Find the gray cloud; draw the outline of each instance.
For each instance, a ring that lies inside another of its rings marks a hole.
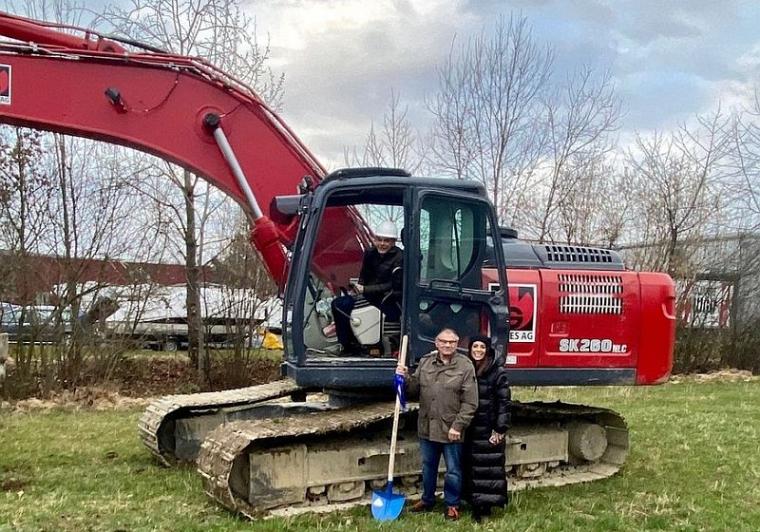
[[[342,162],[343,147],[361,144],[371,122],[380,122],[392,88],[400,93],[416,123],[423,129],[428,119],[423,100],[436,90],[436,67],[446,57],[455,36],[459,43],[485,28],[491,28],[497,16],[513,13],[526,16],[533,27],[536,42],[553,46],[556,52],[555,71],[558,80],[584,64],[611,71],[626,112],[622,125],[622,135],[635,129],[663,128],[714,107],[720,98],[741,99],[757,81],[760,70],[760,40],[756,28],[760,15],[760,3],[737,0],[691,0],[685,3],[656,0],[428,0],[262,0],[245,3],[247,11],[256,17],[259,36],[270,35],[273,66],[286,74],[285,118],[319,157],[333,164]],[[84,4],[95,12],[103,8],[103,0],[88,0]]]
[[[691,0],[684,2],[653,0],[415,0],[242,0],[249,13],[255,17],[260,40],[270,37],[273,68],[286,74],[283,117],[322,161],[332,167],[343,165],[343,148],[362,145],[371,123],[381,124],[392,89],[399,93],[412,121],[423,133],[431,119],[423,102],[436,91],[436,67],[446,58],[454,38],[460,44],[480,31],[492,28],[498,16],[525,15],[532,26],[535,42],[555,48],[555,81],[560,82],[569,74],[585,65],[610,71],[625,112],[621,122],[620,139],[630,139],[637,130],[669,129],[715,108],[720,101],[728,106],[745,104],[760,84],[760,37],[756,29],[760,16],[760,3],[743,0]],[[88,13],[102,12],[106,5],[129,6],[129,0],[83,0]]]

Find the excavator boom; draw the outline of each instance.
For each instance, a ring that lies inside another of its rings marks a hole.
[[[177,164],[203,177],[244,206],[255,223],[252,239],[273,278],[282,286],[286,269],[285,249],[294,239],[296,227],[295,219],[271,222],[271,204],[276,196],[297,193],[299,185],[307,175],[317,184],[326,171],[283,121],[251,90],[203,60],[174,55],[142,52],[130,53],[114,42],[101,38],[93,40],[88,32],[81,38],[0,12],[0,35],[16,39],[37,41],[25,44],[0,42],[0,122],[101,140],[141,150]],[[361,242],[367,243],[368,233],[361,219],[349,208],[331,215],[337,218],[330,241],[348,255],[361,253]],[[225,154],[219,142],[218,131],[223,133],[228,149]],[[331,270],[331,263],[317,265],[323,271]],[[253,202],[245,187],[251,190]]]
[[[125,49],[114,41],[105,38],[91,30],[81,29],[67,25],[34,20],[5,13],[0,13],[0,34],[16,40],[47,46],[57,46],[70,49],[95,50],[116,53],[126,53]],[[61,30],[76,30],[83,34],[81,37],[60,31]]]

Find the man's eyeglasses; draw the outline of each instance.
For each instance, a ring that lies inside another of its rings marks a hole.
[[[444,340],[436,338],[436,343],[444,344],[448,344],[453,345],[458,344],[459,340]]]

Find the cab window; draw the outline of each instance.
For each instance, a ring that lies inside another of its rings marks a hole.
[[[424,198],[421,205],[419,229],[420,255],[420,267],[419,280],[421,284],[428,284],[432,281],[452,281],[466,288],[480,289],[482,282],[481,276],[483,264],[489,250],[493,245],[492,233],[486,204],[478,202],[462,201],[453,198],[432,195]]]

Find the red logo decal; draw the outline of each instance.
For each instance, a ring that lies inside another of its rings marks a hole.
[[[510,329],[515,330],[532,330],[533,317],[534,311],[534,288],[531,286],[518,286],[514,287],[510,286],[510,315],[509,319],[510,323]]]
[[[536,341],[537,287],[535,284],[508,284],[509,306],[509,341],[512,343],[532,343]],[[488,289],[495,289],[499,285],[495,283],[490,283]]]

